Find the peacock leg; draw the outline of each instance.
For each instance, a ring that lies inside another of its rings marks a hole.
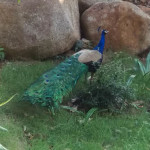
[[[85,83],[87,83],[87,79],[88,73],[87,71],[85,74]]]
[[[91,72],[90,84],[91,84],[94,76],[94,74],[95,73]]]

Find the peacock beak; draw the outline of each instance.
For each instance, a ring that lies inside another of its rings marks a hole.
[[[105,30],[106,31],[104,31],[106,35],[109,31]]]

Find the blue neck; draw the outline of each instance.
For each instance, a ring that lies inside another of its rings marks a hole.
[[[97,46],[93,48],[95,49],[93,50],[97,50],[102,54],[103,54],[105,43],[105,35],[104,31],[102,31],[101,36],[101,38]]]

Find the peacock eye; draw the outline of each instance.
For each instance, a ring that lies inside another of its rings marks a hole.
[[[48,84],[49,82],[49,80],[45,80],[45,84]]]
[[[44,75],[45,78],[49,77],[47,76],[49,75]]]

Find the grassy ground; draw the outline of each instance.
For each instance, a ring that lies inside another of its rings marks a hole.
[[[20,62],[10,62],[5,65],[1,70],[0,87],[0,103],[16,93],[18,94],[13,100],[6,105],[0,108],[0,125],[8,129],[8,132],[0,130],[0,144],[1,144],[10,150],[150,150],[150,138],[149,134],[150,126],[150,114],[147,112],[146,107],[140,108],[137,110],[134,108],[130,109],[129,113],[117,115],[113,115],[109,113],[103,114],[97,112],[92,116],[92,120],[85,124],[81,123],[84,118],[84,116],[76,113],[72,113],[68,111],[62,110],[58,111],[55,116],[52,116],[48,110],[44,108],[20,101],[20,97],[29,84],[39,77],[43,72],[55,66],[55,64],[52,60],[47,62],[34,62],[30,63]],[[135,98],[144,98],[136,100],[143,100],[148,101],[149,97],[149,92],[144,89],[149,86],[150,82],[146,80],[146,84],[142,78],[141,80],[139,76],[132,86],[136,89],[137,97]],[[128,64],[129,61],[125,61],[127,67],[129,67],[131,63]],[[142,90],[144,92],[137,92]]]

